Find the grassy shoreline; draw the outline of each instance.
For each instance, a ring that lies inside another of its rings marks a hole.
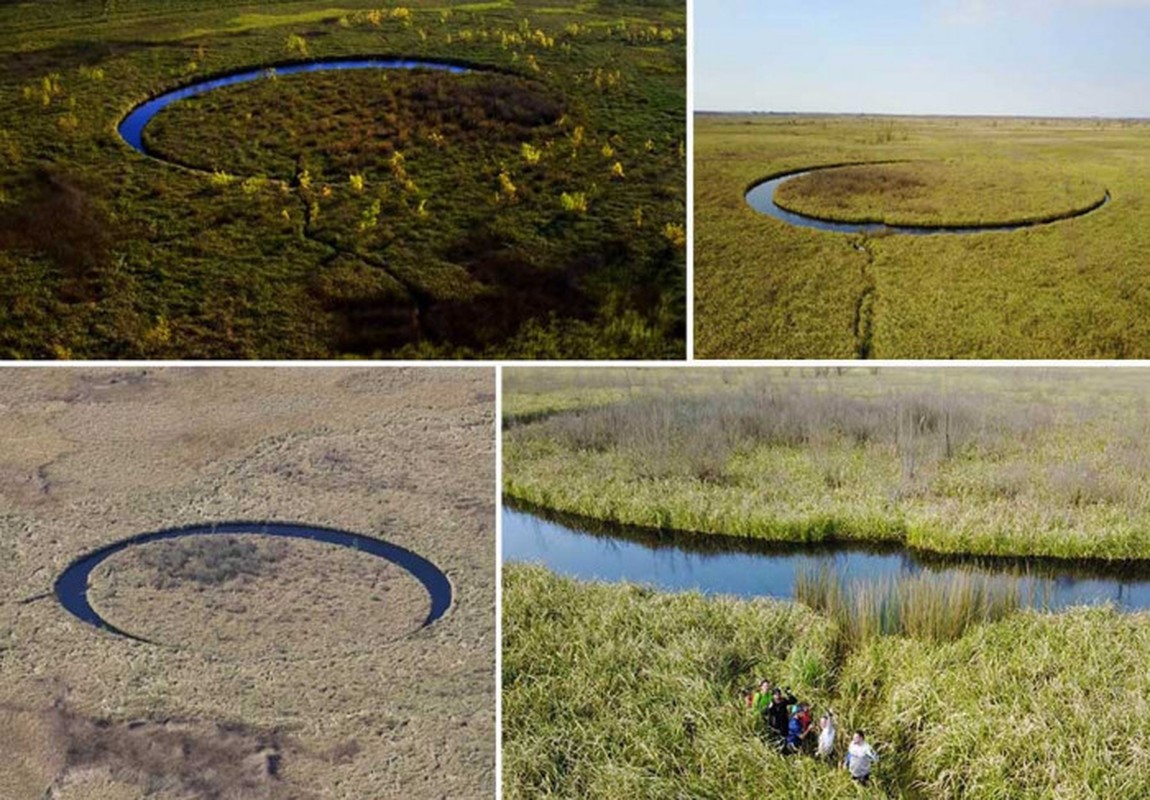
[[[947,385],[945,373],[850,373],[840,376],[788,375],[785,370],[730,372],[727,383],[691,386],[687,376],[667,374],[667,385],[628,392],[617,387],[615,399],[599,406],[581,406],[576,398],[606,397],[611,387],[572,387],[569,405],[555,386],[540,387],[539,395],[554,413],[507,428],[504,447],[504,495],[517,501],[587,518],[643,528],[791,542],[877,542],[943,554],[1122,561],[1150,559],[1150,485],[1144,468],[1150,455],[1141,433],[1148,423],[1140,398],[1146,376],[1139,371],[1110,376],[1096,372],[1053,378],[1034,373],[984,371],[959,388]],[[507,392],[512,408],[531,408],[527,389]]]
[[[836,624],[799,604],[659,593],[635,586],[585,584],[552,575],[540,567],[509,566],[504,569],[504,796],[513,799],[537,796],[604,798],[720,795],[727,798],[881,796],[915,798],[1143,796],[1150,790],[1147,754],[1137,745],[1150,734],[1145,708],[1149,676],[1140,666],[1150,654],[1150,614],[1119,614],[1111,608],[1074,609],[1056,614],[1021,612],[973,627],[953,641],[923,641],[904,636],[883,636],[842,651]],[[837,713],[840,735],[862,725],[882,755],[873,789],[861,793],[840,770],[804,757],[784,759],[763,741],[754,721],[738,704],[738,690],[761,676],[789,686],[818,711],[830,707]]]

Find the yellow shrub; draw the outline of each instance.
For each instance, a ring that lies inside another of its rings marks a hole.
[[[499,175],[500,190],[503,196],[510,200],[517,196],[517,188],[506,170],[502,170]]]
[[[671,223],[667,223],[663,232],[664,237],[675,247],[679,249],[685,248],[686,244],[686,233],[685,226],[681,224]]]
[[[297,55],[304,57],[308,57],[308,45],[306,39],[296,34],[289,34],[285,41],[285,49],[289,55]]]
[[[570,193],[564,192],[560,199],[562,208],[566,212],[581,215],[585,214],[588,210],[589,205],[587,197],[584,192]]]

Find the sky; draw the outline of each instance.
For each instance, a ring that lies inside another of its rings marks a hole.
[[[1150,0],[823,0],[694,0],[695,108],[708,111],[741,111],[1062,116],[1150,117]]]

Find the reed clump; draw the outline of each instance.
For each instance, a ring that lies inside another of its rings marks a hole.
[[[834,621],[846,645],[852,647],[885,636],[895,635],[930,641],[954,641],[966,633],[972,626],[1002,619],[1023,607],[1024,599],[1017,583],[971,572],[963,572],[944,578],[929,573],[847,583],[828,569],[801,573],[797,576],[795,590],[796,599]]]

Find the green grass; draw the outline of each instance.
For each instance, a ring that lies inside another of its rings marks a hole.
[[[486,4],[414,3],[406,14],[365,3],[188,3],[181,0],[121,0],[111,4],[58,2],[1,8],[0,157],[5,165],[0,185],[0,354],[6,357],[197,358],[395,357],[400,358],[681,358],[685,345],[685,253],[676,233],[685,222],[685,10],[680,2],[558,10],[540,3]],[[154,149],[190,170],[142,157],[121,142],[114,127],[133,105],[165,89],[213,74],[293,60],[370,54],[464,61],[496,72],[467,76],[355,73],[291,76],[221,90],[165,109],[145,135]],[[586,210],[565,210],[563,194],[585,196]]]
[[[726,370],[652,369],[639,372],[604,371],[596,383],[583,371],[550,371],[545,379],[529,379],[507,370],[506,409],[536,409],[510,421],[504,436],[504,493],[534,505],[627,525],[790,541],[854,540],[898,543],[940,553],[1122,560],[1150,558],[1150,450],[1144,401],[1148,378],[1146,371],[1044,370]]]
[[[954,641],[937,642],[885,635],[836,657],[838,631],[831,622],[796,604],[659,594],[638,587],[579,584],[534,567],[510,566],[503,573],[503,786],[506,797],[612,798],[699,797],[749,798],[850,797],[962,798],[1137,797],[1150,793],[1150,757],[1141,745],[1150,733],[1150,674],[1142,667],[1150,654],[1150,617],[1105,609],[1076,609],[1055,615],[1028,612],[974,627]],[[790,686],[819,713],[829,707],[837,713],[841,754],[846,732],[862,726],[881,756],[871,792],[853,787],[843,771],[805,757],[784,759],[773,751],[739,703],[738,692],[762,676]]]
[[[700,358],[1135,358],[1150,354],[1150,297],[1141,275],[1142,255],[1150,245],[1144,188],[1150,171],[1150,124],[1125,121],[1012,119],[864,118],[699,115],[695,130],[695,350]],[[1075,208],[1109,188],[1113,201],[1101,210],[1076,219],[1013,232],[967,235],[859,237],[795,227],[754,212],[743,199],[748,186],[769,175],[822,165],[893,160],[925,163],[915,170],[927,185],[887,193],[865,188],[816,196],[822,178],[787,188],[790,205],[843,218],[885,216],[894,221],[999,221],[1039,216]]]

